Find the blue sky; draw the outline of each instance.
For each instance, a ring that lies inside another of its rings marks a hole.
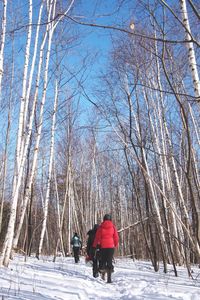
[[[72,35],[75,33],[79,34],[79,38],[69,50],[63,62],[65,67],[70,69],[71,72],[80,68],[84,58],[87,56],[86,63],[86,70],[83,70],[77,77],[83,76],[85,80],[84,84],[89,95],[94,97],[93,93],[94,87],[97,83],[98,75],[105,71],[109,65],[109,53],[112,48],[112,37],[117,35],[119,33],[112,30],[78,25],[73,23],[73,27],[69,28],[67,33],[67,27],[63,39],[63,43],[65,43],[65,36]],[[145,24],[145,14],[141,7],[137,7],[137,12],[135,9],[136,1],[124,1],[122,6],[117,5],[121,2],[117,0],[110,0],[106,1],[98,0],[87,0],[83,1],[75,1],[75,6],[70,15],[80,20],[80,21],[88,23],[95,23],[105,25],[128,26],[131,20],[134,20],[135,24],[140,23]],[[18,80],[18,86],[14,95],[19,104],[22,86],[22,82],[20,82],[20,76],[22,76],[24,61],[24,53],[26,38],[26,34],[24,28],[16,32],[15,49],[15,61],[17,62],[15,69],[17,75],[15,80]],[[16,7],[9,16],[9,22],[13,21],[15,17],[19,17],[19,24],[14,26],[27,24],[28,6],[28,1],[24,2],[18,0],[12,3]],[[10,35],[7,36],[5,51],[7,61],[9,62],[9,52],[11,48]],[[33,17],[36,21],[40,0],[33,0],[34,6]],[[82,98],[81,103],[83,109],[90,110],[91,104]],[[4,127],[6,119],[5,114],[3,119],[0,120],[1,132],[4,136]],[[77,86],[76,80],[74,80],[69,83],[69,87],[76,90]],[[52,88],[52,84],[47,95],[51,98]],[[18,117],[16,108],[15,121],[15,126],[17,126],[17,121]],[[7,4],[9,13],[11,9],[11,1]],[[70,75],[66,70],[66,81]],[[87,118],[83,117],[82,122],[87,122]],[[66,5],[67,1],[63,1],[63,4]]]

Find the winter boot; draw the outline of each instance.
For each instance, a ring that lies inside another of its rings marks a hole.
[[[97,278],[98,276],[99,278],[99,273],[98,272],[93,270],[93,277]]]

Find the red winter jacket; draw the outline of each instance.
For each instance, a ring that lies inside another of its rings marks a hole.
[[[102,248],[114,248],[118,246],[119,237],[116,228],[112,222],[113,221],[107,220],[103,222],[102,222],[96,233],[94,242],[93,243],[93,247],[97,248],[95,247],[98,245]]]

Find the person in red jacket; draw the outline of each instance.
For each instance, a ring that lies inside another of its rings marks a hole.
[[[101,273],[105,273],[105,271],[108,271],[108,277],[109,277],[109,273],[110,275],[113,270],[113,267],[112,262],[115,248],[118,247],[119,238],[117,230],[115,226],[112,221],[111,215],[107,214],[103,217],[103,221],[99,227],[96,233],[94,242],[93,243],[93,247],[95,248],[99,247],[100,248],[101,260],[100,271]],[[111,278],[109,278],[108,279],[108,282],[111,282]]]

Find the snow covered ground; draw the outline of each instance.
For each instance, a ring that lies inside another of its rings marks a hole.
[[[52,258],[43,257],[38,261],[35,257],[30,258],[25,262],[23,256],[17,256],[11,263],[8,268],[0,268],[0,300],[17,299],[43,300],[50,299],[79,300],[97,299],[108,300],[115,299],[126,300],[147,299],[152,300],[156,299],[163,300],[167,299],[200,300],[200,269],[193,267],[193,279],[188,279],[187,270],[179,266],[179,278],[174,277],[173,270],[164,275],[162,269],[157,273],[155,273],[150,263],[137,261],[134,262],[130,259],[116,259],[115,268],[115,272],[112,277],[114,283],[108,284],[99,278],[93,278],[91,268],[85,264],[84,258],[81,259],[79,264],[75,264],[72,257],[65,258],[61,257],[57,258],[55,263],[52,262]]]

